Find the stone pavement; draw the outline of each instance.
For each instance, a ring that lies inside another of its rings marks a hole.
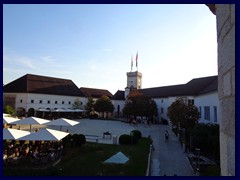
[[[142,132],[143,136],[146,136],[151,135],[153,142],[155,150],[153,152],[152,150],[151,167],[150,176],[175,176],[173,175],[182,176],[195,176],[186,158],[186,154],[183,150],[180,144],[180,143],[175,135],[170,129],[168,125],[153,125],[145,127],[143,125],[139,125],[135,128]],[[167,129],[169,133],[169,141],[165,143],[165,138],[164,133]]]
[[[177,138],[167,125],[142,125],[144,124],[132,125],[119,121],[100,120],[86,119],[79,119],[79,124],[72,127],[62,127],[62,131],[67,131],[72,134],[97,135],[99,136],[99,143],[113,144],[117,137],[123,134],[129,134],[132,130],[136,129],[141,131],[143,137],[148,137],[148,135],[151,135],[155,149],[152,153],[151,163],[150,176],[175,176],[173,175],[182,176],[194,176],[193,170],[192,171],[181,146]],[[109,137],[103,138],[103,132],[107,131],[112,132],[112,138]],[[167,129],[169,133],[169,142],[165,143],[164,133]],[[59,130],[59,126],[50,126],[47,128]],[[21,125],[21,129],[29,129],[29,125],[25,126]],[[87,141],[93,141],[92,139]],[[33,130],[35,128],[34,124]]]

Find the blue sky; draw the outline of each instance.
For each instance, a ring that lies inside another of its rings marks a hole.
[[[70,79],[79,87],[86,87],[103,89],[107,89],[113,94],[118,90],[123,90],[126,86],[126,72],[131,71],[131,56],[134,61],[133,71],[136,71],[135,62],[136,53],[138,52],[138,70],[143,73],[142,82],[142,88],[154,87],[186,83],[194,78],[217,75],[217,48],[216,25],[216,17],[210,11],[206,5],[193,5],[181,4],[177,5],[155,4],[151,5],[143,4],[129,4],[113,5],[108,4],[90,5],[83,5],[79,4],[75,5],[66,4],[60,5],[27,5],[23,4],[15,5],[5,4],[3,7],[3,83],[6,84],[26,74],[34,74],[59,78]]]

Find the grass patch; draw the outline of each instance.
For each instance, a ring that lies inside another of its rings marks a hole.
[[[66,149],[66,156],[62,160],[57,166],[61,171],[60,175],[67,176],[102,176],[100,175],[107,176],[128,176],[132,175],[137,176],[144,176],[146,172],[149,149],[149,144],[147,138],[142,138],[138,144],[130,145],[115,145],[107,144],[87,143],[80,148],[70,148]],[[104,164],[103,162],[110,157],[120,151],[125,154],[130,160],[125,164]]]
[[[33,169],[28,167],[29,168],[23,168],[21,165],[13,167],[4,167],[4,175],[9,176],[42,176],[40,175],[49,176],[145,176],[147,168],[148,155],[149,151],[149,143],[147,138],[141,138],[137,144],[131,145],[121,145],[105,144],[91,143],[87,143],[80,147],[72,147],[68,146],[64,148],[64,155],[60,163],[53,167]],[[120,151],[125,154],[130,160],[125,164],[104,164],[103,162],[107,159],[115,154]]]

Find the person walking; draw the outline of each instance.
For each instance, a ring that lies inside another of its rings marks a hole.
[[[168,142],[169,136],[169,134],[167,130],[165,132],[165,142]]]
[[[148,136],[151,148],[154,152],[155,149],[153,143],[153,141],[150,135]]]

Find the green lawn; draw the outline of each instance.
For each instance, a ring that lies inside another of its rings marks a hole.
[[[141,138],[137,144],[131,145],[119,145],[105,144],[91,143],[87,143],[80,147],[65,147],[64,155],[60,163],[59,163],[53,168],[38,169],[34,169],[24,168],[20,166],[12,168],[4,168],[4,175],[21,175],[19,176],[29,175],[33,176],[34,175],[41,176],[39,175],[58,176],[145,176],[147,168],[147,164],[149,151],[149,143],[147,138]],[[103,162],[110,157],[120,151],[130,159],[126,164],[104,164]]]

